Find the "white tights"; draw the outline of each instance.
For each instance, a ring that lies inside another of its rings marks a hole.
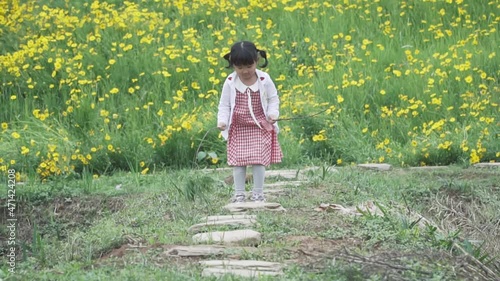
[[[265,176],[265,166],[261,165],[252,165],[253,179],[253,194],[259,194],[263,192],[263,188]],[[235,189],[235,194],[245,193],[246,170],[246,166],[237,166],[233,168],[233,174]]]

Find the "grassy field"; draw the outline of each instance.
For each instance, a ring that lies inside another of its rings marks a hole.
[[[284,213],[258,213],[259,226],[254,229],[262,233],[262,242],[258,247],[242,252],[228,254],[222,258],[251,259],[281,262],[287,264],[283,278],[270,280],[494,280],[494,274],[500,275],[499,246],[500,171],[496,169],[485,169],[453,167],[431,170],[397,169],[386,172],[365,171],[355,166],[336,169],[321,168],[305,173],[305,182],[297,187],[287,186],[283,195],[271,200],[280,203],[288,210]],[[231,172],[177,170],[148,175],[120,174],[116,176],[54,184],[30,184],[18,187],[18,239],[22,249],[19,253],[16,274],[8,274],[8,266],[4,263],[0,271],[4,280],[216,280],[200,277],[199,258],[169,257],[164,253],[175,245],[191,245],[192,241],[187,229],[206,215],[227,214],[222,208],[229,200],[233,188],[222,182]],[[383,210],[384,216],[367,212],[360,216],[343,216],[337,211],[317,211],[321,204],[339,204],[346,207],[355,206],[365,202],[373,202]],[[267,183],[286,179],[269,177]],[[223,280],[241,280],[227,275]],[[84,189],[91,189],[91,194],[85,194]],[[1,237],[7,237],[4,229]]]

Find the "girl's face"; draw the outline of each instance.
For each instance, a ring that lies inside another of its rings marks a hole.
[[[257,64],[255,61],[253,64],[249,65],[235,65],[234,68],[238,76],[243,80],[249,80],[255,76]]]

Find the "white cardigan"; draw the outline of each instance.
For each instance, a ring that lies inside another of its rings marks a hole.
[[[237,75],[236,72],[232,72],[226,79],[224,83],[218,109],[218,124],[222,123],[226,124],[226,128],[222,133],[222,135],[227,141],[229,128],[231,124],[233,114],[235,105],[236,93],[236,87],[235,83]],[[257,81],[260,94],[262,107],[266,117],[271,116],[275,118],[279,118],[279,97],[274,83],[268,74],[260,70],[256,69],[256,73],[258,77]],[[277,133],[279,128],[277,122],[273,124]]]

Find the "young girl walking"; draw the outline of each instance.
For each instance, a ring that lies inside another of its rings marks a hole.
[[[264,63],[259,67],[264,67],[268,64],[266,52],[258,49],[252,42],[242,41],[233,45],[230,52],[223,57],[230,63],[227,67],[235,70],[225,79],[218,109],[218,120],[217,127],[222,131],[222,135],[227,142],[227,155],[228,165],[232,166],[235,190],[232,202],[237,203],[245,201],[245,191],[246,167],[252,165],[253,179],[252,201],[261,202],[265,201],[263,189],[265,174],[265,167],[271,164],[281,162],[282,153],[277,136],[279,129],[276,121],[279,116],[279,98],[273,81],[267,73],[257,69],[260,58],[264,59]]]

